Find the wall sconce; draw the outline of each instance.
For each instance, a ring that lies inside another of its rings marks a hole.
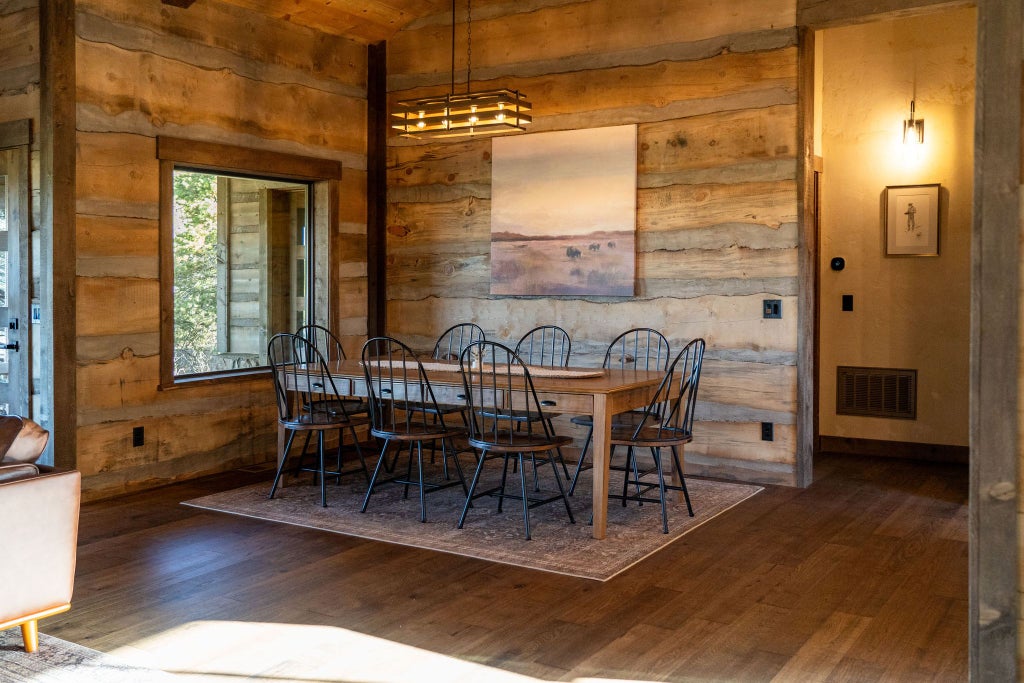
[[[923,144],[924,138],[924,123],[923,119],[915,118],[915,103],[913,99],[910,104],[910,118],[903,121],[903,144]]]

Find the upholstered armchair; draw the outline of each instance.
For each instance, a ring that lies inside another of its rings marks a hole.
[[[32,421],[14,416],[0,416],[0,520],[0,630],[21,626],[25,650],[33,653],[38,647],[38,620],[69,610],[73,590],[80,500],[80,472],[60,470],[35,464],[48,442],[48,433]]]

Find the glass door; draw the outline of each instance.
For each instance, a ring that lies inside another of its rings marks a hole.
[[[0,414],[14,414],[30,416],[29,360],[27,344],[30,329],[28,315],[29,303],[28,278],[23,269],[27,264],[29,230],[27,225],[28,195],[26,172],[22,150],[16,149],[0,150]]]

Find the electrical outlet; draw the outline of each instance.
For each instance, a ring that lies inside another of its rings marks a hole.
[[[145,442],[144,427],[142,426],[137,426],[132,429],[132,443],[133,447],[139,447],[143,446]]]
[[[782,318],[782,301],[777,299],[767,299],[763,301],[763,319],[778,319]]]
[[[774,441],[774,434],[773,423],[769,422],[761,422],[761,439],[765,441]]]
[[[853,294],[843,294],[841,298],[841,307],[842,311],[853,311]]]

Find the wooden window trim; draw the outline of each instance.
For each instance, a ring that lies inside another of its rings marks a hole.
[[[317,299],[319,323],[331,326],[332,309],[329,299],[333,278],[330,274],[330,235],[336,231],[331,228],[338,222],[342,165],[337,161],[180,138],[157,136],[157,151],[160,170],[159,185],[160,363],[160,390],[228,381],[232,382],[263,379],[266,375],[266,367],[181,377],[174,376],[173,358],[174,338],[174,306],[173,295],[174,273],[173,250],[173,172],[177,166],[211,172],[305,181],[311,184],[310,213],[314,248],[310,259],[315,263],[318,290]]]

